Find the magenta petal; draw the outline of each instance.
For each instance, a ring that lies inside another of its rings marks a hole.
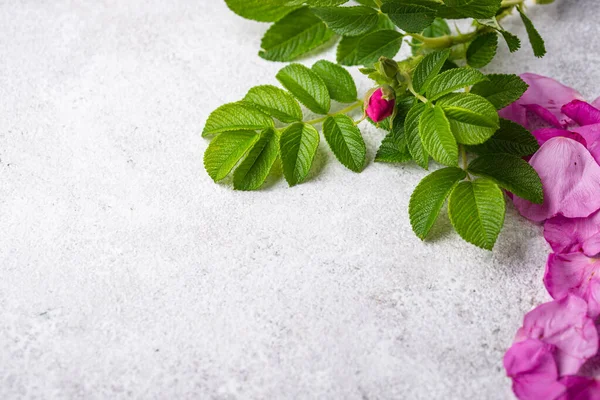
[[[574,140],[582,144],[587,147],[587,143],[585,139],[578,133],[577,133],[562,129],[550,128],[542,128],[536,130],[532,132],[533,136],[537,139],[538,143],[540,146],[549,140],[555,137],[566,137]]]
[[[520,330],[518,336],[538,339],[546,343],[556,346],[555,358],[557,363],[559,375],[575,374],[584,362],[595,355],[598,349],[598,333],[593,321],[587,314],[588,309],[587,304],[583,299],[573,295],[568,295],[562,299],[540,305],[525,316],[523,326]]]
[[[527,110],[531,112],[537,116],[542,120],[554,127],[559,129],[563,127],[561,123],[555,115],[547,109],[537,104],[527,104],[522,106]]]
[[[568,218],[561,216],[557,216],[546,221],[544,228],[544,237],[556,253],[568,253],[581,251],[585,242],[598,233],[600,233],[600,210],[585,218]]]
[[[573,120],[578,124],[582,126],[591,124],[600,123],[600,111],[596,108],[584,101],[578,100],[574,100],[564,105],[561,109],[562,113],[566,115]]]
[[[544,279],[545,286],[552,297],[556,299],[560,299],[570,293],[577,295],[587,302],[588,306],[588,315],[594,319],[600,315],[600,260],[596,260],[588,257],[581,252],[565,254],[550,254],[547,264]]]
[[[530,73],[527,73],[520,76],[529,86],[528,91],[517,101],[499,112],[502,117],[511,120],[529,128],[527,114],[527,110],[521,106],[526,105],[538,105],[548,110],[562,125],[569,121],[562,113],[560,109],[563,105],[577,99],[583,100],[583,96],[579,92],[560,83],[550,78]]]
[[[523,216],[534,221],[543,221],[557,215],[562,215],[570,218],[587,217],[600,208],[600,196],[597,191],[600,186],[600,167],[584,146],[574,140],[558,137],[546,142],[531,159],[530,163],[540,176],[544,191],[544,201],[542,205],[534,204],[517,196],[513,200],[516,207]]]
[[[392,115],[395,107],[395,100],[388,100],[383,97],[384,96],[383,92],[381,88],[379,88],[370,97],[366,111],[366,113],[373,121],[377,123],[382,121]]]
[[[586,146],[596,161],[600,164],[600,124],[593,124],[580,127],[575,127],[571,130],[581,135],[586,141],[587,145]]]
[[[600,382],[593,378],[582,376],[564,376],[560,381],[566,388],[564,396],[558,398],[560,400],[596,400],[600,399]]]
[[[591,103],[592,106],[598,108],[600,108],[600,97],[598,98]]]
[[[503,360],[507,375],[513,379],[513,390],[518,398],[522,400],[535,399],[539,399],[543,398],[548,399],[554,398],[565,390],[565,386],[558,382],[558,375],[556,363],[553,354],[555,350],[554,346],[535,339],[528,339],[528,340],[514,344],[506,353]]]
[[[582,246],[582,249],[585,255],[589,257],[596,257],[600,256],[600,232],[585,240]]]

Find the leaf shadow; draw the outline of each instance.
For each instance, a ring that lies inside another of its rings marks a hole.
[[[308,182],[313,180],[322,172],[331,156],[327,150],[324,145],[319,145],[316,152],[313,162],[312,166],[308,175],[304,182]]]

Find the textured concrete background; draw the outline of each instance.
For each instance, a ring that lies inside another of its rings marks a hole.
[[[222,1],[146,0],[26,0],[0,2],[0,393],[1,399],[274,399],[493,399],[512,398],[500,361],[525,311],[547,298],[541,282],[547,248],[537,226],[527,223],[510,208],[505,229],[494,252],[476,250],[451,233],[446,219],[435,228],[434,240],[423,244],[411,234],[406,211],[410,192],[425,173],[415,167],[370,164],[360,176],[345,170],[322,144],[311,179],[305,184],[289,190],[281,180],[259,193],[236,193],[225,185],[214,185],[203,170],[202,155],[207,143],[199,134],[209,111],[226,102],[237,100],[254,84],[271,83],[282,64],[265,62],[256,55],[266,25],[243,20],[229,12]],[[516,72],[530,71],[550,75],[580,89],[589,98],[600,96],[598,26],[600,2],[589,0],[559,0],[554,5],[531,9],[531,15],[548,41],[549,56],[535,60],[528,46],[512,57],[503,45],[491,71]],[[363,124],[370,160],[384,133]],[[508,20],[505,27],[523,36],[524,30],[517,19]],[[363,93],[369,82],[355,73]],[[333,59],[333,49],[324,56]]]

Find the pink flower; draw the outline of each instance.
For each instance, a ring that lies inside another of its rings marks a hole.
[[[556,400],[596,400],[600,399],[600,382],[593,378],[581,376],[566,376],[559,381],[565,386],[565,391],[563,395]]]
[[[600,239],[600,210],[585,218],[567,218],[562,216],[558,216],[547,220],[544,226],[544,237],[556,253],[569,253],[583,251],[588,257],[593,257],[600,253],[599,245]]]
[[[544,278],[544,282],[548,291],[553,298],[559,299],[571,293],[577,295],[587,302],[588,308],[588,315],[595,320],[600,314],[600,259],[589,258],[585,254],[578,252],[566,254],[550,254],[548,259]]]
[[[533,120],[529,114],[530,113],[557,128],[563,127],[569,124],[570,120],[561,111],[562,106],[574,100],[583,100],[583,96],[579,92],[560,83],[550,78],[530,73],[527,73],[520,76],[529,85],[528,89],[520,99],[499,112],[500,116],[518,123],[531,130]]]
[[[531,220],[540,222],[559,215],[571,218],[577,218],[586,217],[600,209],[600,167],[585,147],[577,141],[561,137],[555,137],[543,144],[536,154],[531,158],[530,163],[540,176],[544,192],[544,201],[542,205],[532,203],[524,199],[514,196],[514,204],[521,214]]]
[[[559,376],[575,374],[586,361],[595,355],[598,349],[598,333],[593,321],[587,314],[587,305],[585,301],[576,296],[569,294],[564,298],[540,305],[525,315],[523,325],[517,333],[515,341],[520,342],[529,339],[536,339],[556,347],[554,356],[558,370]]]
[[[515,343],[506,353],[503,361],[507,374],[513,381],[513,391],[518,398],[522,400],[552,399],[565,392],[565,386],[559,382],[558,370],[554,356],[557,347],[537,339],[528,339],[521,342]]]
[[[384,87],[376,90],[369,99],[368,105],[366,109],[366,113],[373,121],[377,123],[382,121],[389,117],[393,114],[395,106],[395,97],[392,89]]]

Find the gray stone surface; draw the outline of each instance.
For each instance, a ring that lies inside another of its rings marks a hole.
[[[539,227],[525,221],[510,207],[505,229],[494,252],[480,251],[464,243],[442,221],[431,242],[421,243],[411,232],[406,211],[410,192],[425,173],[415,167],[370,164],[361,175],[346,171],[322,145],[312,175],[307,183],[289,190],[281,180],[259,193],[235,193],[226,185],[214,185],[203,170],[202,155],[208,143],[198,136],[209,111],[226,102],[240,99],[253,84],[272,83],[280,64],[263,61],[256,54],[266,25],[243,20],[229,12],[222,1],[146,0],[25,0],[0,4],[0,398],[7,399],[500,399],[512,397],[501,359],[526,310],[547,298],[541,282],[547,249]],[[549,56],[535,60],[528,46],[512,57],[503,44],[491,71],[516,72],[530,71],[554,76],[592,98],[600,95],[598,28],[599,2],[592,0],[559,0],[553,5],[530,10],[548,44]],[[370,161],[384,133],[363,124]],[[505,26],[523,36],[519,20],[512,18]],[[353,70],[363,93],[370,83]],[[333,59],[333,48],[324,56]]]

